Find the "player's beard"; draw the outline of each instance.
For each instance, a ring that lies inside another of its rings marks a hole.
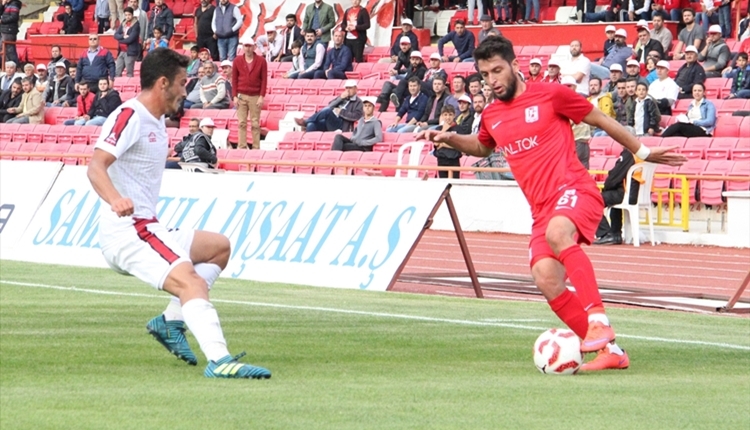
[[[495,98],[505,102],[509,101],[513,99],[517,89],[518,80],[519,78],[514,71],[512,78],[509,83],[505,86],[505,91],[500,95],[495,92]]]

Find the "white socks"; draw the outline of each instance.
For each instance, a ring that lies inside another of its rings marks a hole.
[[[166,321],[172,321],[176,320],[180,321],[184,321],[181,303],[179,298],[175,296],[171,296],[171,299],[167,307],[163,313],[164,317]]]
[[[595,322],[599,322],[609,327],[610,323],[606,314],[602,313],[595,313],[593,314],[588,315],[588,322],[590,323]]]
[[[618,355],[623,355],[623,350],[613,342],[607,345],[609,352]]]
[[[193,299],[182,305],[182,311],[185,323],[198,341],[201,349],[209,361],[217,361],[229,354],[226,343],[220,324],[217,312],[211,303],[203,299]]]
[[[193,267],[197,274],[203,278],[206,282],[209,290],[219,276],[222,270],[218,265],[210,263],[199,263]],[[172,296],[169,304],[163,313],[166,321],[171,321],[175,320],[184,321],[180,301],[178,297]]]

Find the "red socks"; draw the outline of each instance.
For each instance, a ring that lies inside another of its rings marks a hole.
[[[588,330],[588,315],[581,305],[580,301],[576,295],[566,288],[563,293],[548,302],[551,308],[563,322],[581,338],[585,338]]]
[[[558,259],[564,266],[568,276],[576,291],[577,295],[584,310],[589,313],[603,313],[604,309],[595,276],[593,266],[590,260],[583,250],[577,244],[563,250],[559,255]]]

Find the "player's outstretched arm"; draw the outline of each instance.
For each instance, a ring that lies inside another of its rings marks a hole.
[[[442,142],[448,144],[453,148],[467,154],[484,158],[492,154],[493,150],[480,143],[476,135],[460,135],[454,132],[445,132],[438,130],[426,130],[416,134],[416,140],[425,140],[433,142]]]
[[[642,144],[637,137],[632,134],[615,120],[608,116],[595,107],[583,120],[585,123],[603,130],[616,141],[629,150],[639,158],[648,162],[678,166],[686,162],[687,158],[681,154],[672,152],[679,147],[658,147],[650,148]]]
[[[113,155],[105,151],[96,148],[87,169],[87,175],[94,189],[103,200],[110,205],[112,210],[120,217],[132,215],[134,210],[134,206],[130,198],[123,198],[114,186],[108,174],[107,169],[116,159]]]

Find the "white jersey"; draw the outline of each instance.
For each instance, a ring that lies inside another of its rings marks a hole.
[[[168,139],[164,116],[157,119],[135,98],[127,101],[110,114],[102,127],[102,132],[94,147],[112,154],[118,159],[108,168],[108,173],[117,191],[123,196],[132,200],[134,207],[133,218],[148,219],[156,218],[156,209],[166,160],[169,152]]]

